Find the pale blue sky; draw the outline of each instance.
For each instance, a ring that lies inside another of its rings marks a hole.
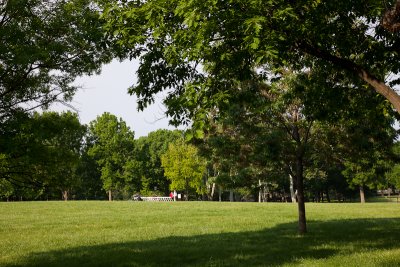
[[[130,61],[119,62],[115,60],[108,65],[104,66],[100,75],[86,76],[77,79],[76,84],[83,86],[76,94],[71,104],[78,110],[81,123],[86,124],[95,119],[104,112],[108,112],[122,118],[135,133],[135,137],[145,136],[150,132],[160,129],[174,129],[174,127],[168,125],[168,120],[164,115],[165,108],[162,104],[162,96],[155,97],[157,102],[142,112],[137,111],[136,97],[132,96],[127,93],[127,88],[136,81],[136,77],[137,61],[128,62]],[[58,104],[50,109],[60,111],[68,109]]]

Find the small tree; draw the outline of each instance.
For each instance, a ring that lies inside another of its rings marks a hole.
[[[166,178],[171,181],[170,188],[174,190],[185,190],[185,199],[188,200],[189,189],[195,189],[198,194],[203,193],[205,188],[203,184],[203,176],[206,170],[206,161],[198,155],[198,151],[195,146],[185,143],[183,139],[177,140],[177,142],[170,144],[166,153],[162,155],[161,160]]]

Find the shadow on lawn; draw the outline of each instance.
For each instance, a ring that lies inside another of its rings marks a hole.
[[[270,266],[296,262],[296,259],[302,258],[317,259],[327,258],[339,254],[349,254],[367,249],[386,249],[399,248],[400,232],[400,218],[386,218],[384,219],[368,219],[325,221],[310,221],[308,225],[310,233],[305,236],[301,237],[293,233],[297,223],[282,224],[272,228],[254,232],[225,233],[185,237],[177,236],[152,240],[79,247],[57,251],[27,255],[22,266],[261,266]],[[354,244],[351,250],[345,247],[350,244]]]

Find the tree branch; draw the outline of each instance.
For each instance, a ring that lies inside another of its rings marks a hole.
[[[343,59],[319,48],[306,43],[302,42],[297,44],[297,48],[308,54],[327,61],[338,67],[351,72],[358,76],[364,81],[374,88],[376,92],[377,92],[386,98],[393,106],[400,115],[400,96],[391,87],[387,86],[384,82],[380,80],[367,70],[361,66],[347,59]]]

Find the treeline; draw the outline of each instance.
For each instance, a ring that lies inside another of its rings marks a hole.
[[[181,192],[185,199],[194,200],[235,201],[297,201],[296,170],[299,158],[298,149],[304,149],[304,153],[300,159],[304,173],[305,201],[346,201],[360,199],[365,202],[364,192],[374,192],[378,189],[388,189],[393,191],[400,186],[400,144],[395,142],[396,131],[392,128],[391,119],[384,122],[387,127],[375,127],[380,121],[371,121],[355,125],[350,121],[331,123],[305,120],[293,103],[291,112],[279,109],[267,119],[252,112],[254,102],[249,106],[241,95],[241,105],[233,105],[216,120],[210,115],[208,131],[198,137],[193,129],[185,131],[158,130],[145,137],[134,139],[134,133],[123,120],[106,112],[87,125],[81,125],[76,113],[68,112],[21,113],[8,121],[2,129],[0,143],[0,198],[4,201],[32,200],[131,199],[134,195],[149,196],[165,196],[174,190]],[[300,135],[301,142],[296,142],[295,135]]]
[[[1,133],[0,145],[1,153],[0,186],[0,195],[3,200],[93,199],[106,199],[108,193],[109,198],[128,199],[135,193],[150,194],[165,194],[168,190],[168,183],[163,174],[160,161],[161,154],[165,152],[169,144],[183,135],[178,131],[159,130],[137,140],[134,139],[134,134],[124,122],[113,115],[106,112],[88,125],[81,125],[76,114],[69,112],[59,113],[53,112],[35,113],[22,113],[7,122]]]

